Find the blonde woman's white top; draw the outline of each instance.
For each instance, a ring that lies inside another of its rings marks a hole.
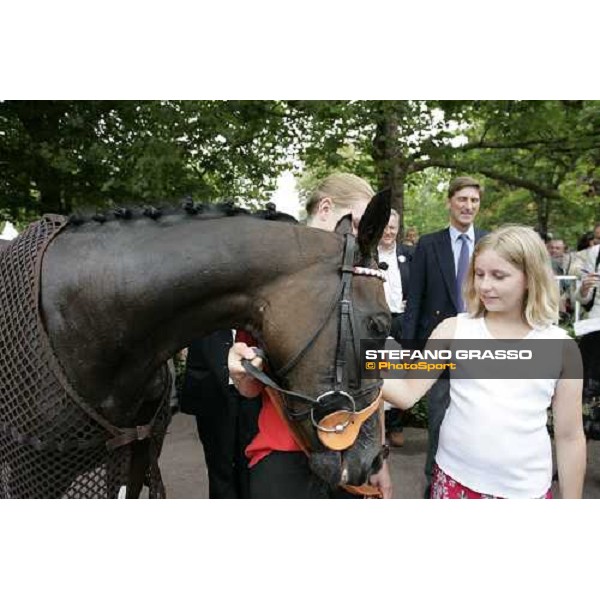
[[[535,498],[543,496],[551,486],[552,470],[551,441],[546,427],[547,414],[557,383],[557,379],[501,379],[459,379],[450,377],[450,404],[441,427],[436,460],[440,468],[458,482],[478,492],[508,498]],[[466,314],[458,314],[455,339],[493,339],[486,326],[484,318],[471,318]],[[557,326],[550,326],[543,329],[533,329],[525,339],[568,339],[567,334]]]

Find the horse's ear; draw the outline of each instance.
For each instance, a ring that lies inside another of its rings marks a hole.
[[[338,221],[335,228],[335,232],[343,235],[348,233],[351,234],[353,233],[352,220],[352,214],[347,214]]]
[[[391,206],[391,193],[390,188],[377,193],[368,204],[359,224],[358,231],[358,244],[361,257],[366,258],[373,256],[385,229],[389,221]]]

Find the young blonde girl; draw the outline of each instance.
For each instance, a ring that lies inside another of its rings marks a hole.
[[[432,498],[538,498],[551,497],[552,460],[551,445],[546,426],[546,410],[552,404],[558,470],[561,494],[565,498],[581,498],[585,470],[586,452],[581,413],[582,380],[564,377],[557,379],[500,380],[450,378],[450,404],[442,425],[432,484]],[[436,344],[450,348],[453,339],[569,339],[554,323],[558,320],[558,290],[553,278],[546,250],[538,235],[530,228],[519,226],[505,226],[483,238],[475,249],[465,283],[464,295],[468,312],[443,321],[431,335]],[[401,409],[410,409],[435,382],[431,379],[385,379],[383,391],[387,401]]]

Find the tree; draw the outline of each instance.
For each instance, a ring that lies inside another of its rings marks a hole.
[[[496,199],[521,191],[519,197],[527,208],[535,207],[535,218],[531,218],[530,210],[522,211],[531,223],[544,231],[567,206],[589,207],[579,212],[582,218],[588,214],[600,187],[598,176],[598,153],[600,149],[599,102],[533,101],[382,101],[333,102],[313,101],[292,103],[292,107],[303,120],[305,141],[301,156],[313,170],[345,168],[376,180],[378,187],[391,187],[394,205],[404,222],[406,188],[421,173],[446,173],[447,179],[459,174],[480,175],[496,193]],[[487,216],[503,218],[504,214],[488,211]],[[570,199],[564,195],[568,188]]]
[[[491,186],[503,195],[520,197],[522,206],[535,209],[535,215],[524,221],[537,226],[540,231],[546,232],[562,213],[591,203],[584,201],[584,194],[595,194],[578,173],[582,165],[600,150],[600,128],[589,121],[589,111],[597,113],[597,103],[550,101],[527,102],[506,101],[481,103],[468,131],[468,142],[443,156],[435,158],[431,163],[437,166],[480,173],[496,183]],[[513,221],[517,206],[509,202]],[[577,179],[581,186],[576,194],[574,184]],[[577,216],[584,218],[585,210]],[[527,194],[518,194],[525,189]]]
[[[0,164],[2,171],[0,190],[0,210],[14,220],[28,220],[46,212],[67,213],[82,207],[105,208],[114,203],[171,201],[188,195],[201,200],[244,199],[251,205],[263,201],[274,187],[276,176],[289,165],[288,144],[287,108],[283,102],[267,101],[7,101],[0,103]]]
[[[255,207],[267,198],[280,171],[302,163],[313,179],[337,169],[350,171],[369,179],[376,188],[391,188],[393,204],[400,214],[401,236],[405,220],[426,230],[437,226],[438,216],[431,208],[442,206],[444,185],[453,175],[466,174],[482,177],[488,191],[481,219],[491,226],[516,217],[545,231],[579,220],[580,225],[568,225],[570,231],[599,218],[600,167],[600,103],[596,101],[63,101],[22,102],[0,102],[0,210],[13,219],[25,220],[45,212],[67,212],[85,206],[104,208],[114,203],[147,203],[190,196],[207,201],[232,198]]]
[[[431,153],[439,154],[442,147],[451,147],[453,142],[462,135],[461,122],[465,120],[471,107],[471,103],[457,103],[443,111],[438,103],[417,101],[311,101],[291,103],[304,137],[304,144],[299,150],[301,157],[312,171],[323,172],[333,169],[349,170],[370,180],[379,188],[390,188],[392,192],[392,205],[400,213],[400,228],[399,237],[402,237],[406,211],[405,200],[410,181],[418,173],[435,166],[429,162]]]

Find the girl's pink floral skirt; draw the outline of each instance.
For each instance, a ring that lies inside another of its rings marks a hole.
[[[502,499],[501,497],[480,493],[464,486],[455,480],[439,468],[438,463],[434,463],[432,476],[431,499]],[[541,499],[552,499],[552,492],[549,490]]]

